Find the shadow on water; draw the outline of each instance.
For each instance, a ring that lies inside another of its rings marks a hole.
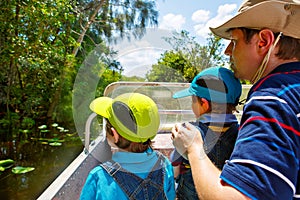
[[[34,167],[36,170],[23,174],[18,175],[11,173],[11,167],[0,174],[0,195],[3,200],[25,200],[37,199],[38,197],[53,181],[73,160],[76,156],[80,154],[83,149],[82,142],[78,136],[73,136],[63,142],[61,146],[50,146],[50,145],[37,140],[18,142],[15,140],[5,142],[1,141],[0,144],[0,160],[7,159],[12,159],[15,161],[14,166]]]

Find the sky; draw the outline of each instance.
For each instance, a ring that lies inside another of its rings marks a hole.
[[[199,44],[206,44],[206,38],[210,32],[209,27],[216,27],[229,19],[236,14],[239,7],[243,0],[156,0],[159,14],[158,23],[158,28],[151,30],[147,30],[147,34],[140,40],[123,41],[115,46],[113,48],[119,52],[117,59],[124,68],[123,75],[130,76],[136,76],[145,77],[145,75],[157,61],[165,51],[172,49],[167,42],[162,37],[171,37],[174,30],[178,32],[182,30],[188,31],[192,37],[194,37]]]
[[[221,24],[226,21],[234,15],[242,2],[242,0],[157,0],[157,6],[159,13],[159,28],[168,29],[183,30],[187,30],[191,35],[196,37],[200,41],[206,38],[208,33],[210,32],[209,27],[215,27]]]

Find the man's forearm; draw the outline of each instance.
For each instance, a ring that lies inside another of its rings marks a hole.
[[[239,200],[250,199],[244,195],[234,188],[227,184],[223,182],[220,178],[221,171],[215,166],[213,164],[204,152],[203,148],[198,146],[199,147],[191,147],[190,151],[188,152],[188,156],[192,171],[192,174],[196,190],[200,199],[203,200],[209,200],[228,199],[232,200],[236,199]]]

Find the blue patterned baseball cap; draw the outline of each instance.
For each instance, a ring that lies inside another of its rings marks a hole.
[[[207,99],[212,102],[219,103],[229,103],[237,105],[241,94],[242,88],[240,81],[235,77],[233,72],[227,68],[221,67],[212,67],[204,70],[199,73],[193,80],[189,88],[176,92],[173,96],[173,98],[181,98],[189,96],[196,96]]]

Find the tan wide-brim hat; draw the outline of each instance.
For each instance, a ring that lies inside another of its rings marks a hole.
[[[282,32],[284,36],[289,36],[295,38],[300,39],[300,0],[246,0],[241,6],[238,11],[238,14],[220,26],[215,28],[210,28],[213,33],[218,36],[226,39],[230,39],[230,35],[229,30],[233,28],[237,28],[242,27],[253,29],[260,29],[267,28],[275,32]]]

